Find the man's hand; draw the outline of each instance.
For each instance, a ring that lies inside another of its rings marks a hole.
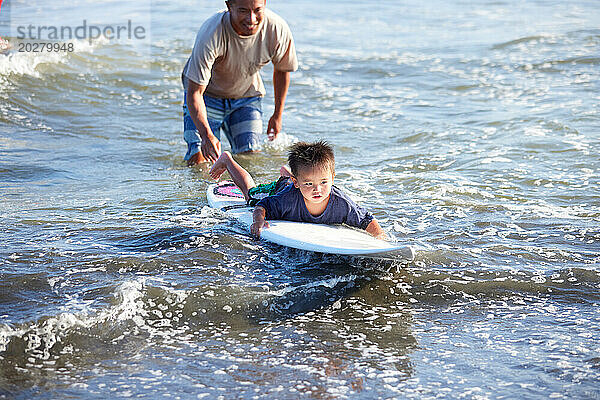
[[[213,165],[221,154],[221,144],[219,140],[209,131],[202,140],[201,149],[202,155]]]
[[[267,134],[270,141],[274,140],[281,131],[282,127],[282,116],[280,115],[276,115],[274,114],[269,120],[267,130]]]

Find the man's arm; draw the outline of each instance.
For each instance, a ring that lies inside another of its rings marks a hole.
[[[273,77],[274,95],[275,107],[274,112],[268,123],[267,133],[270,140],[275,139],[282,129],[282,116],[286,98],[290,82],[290,72],[279,71],[274,68]]]
[[[378,239],[387,240],[387,236],[384,231],[381,227],[376,219],[373,219],[369,224],[366,229],[366,232]]]
[[[195,125],[202,140],[201,149],[202,154],[198,153],[189,160],[188,164],[193,165],[203,161],[209,161],[214,164],[221,152],[221,145],[219,141],[214,135],[211,130],[208,120],[206,108],[203,97],[206,86],[200,85],[190,80],[188,80],[187,103],[188,111]]]

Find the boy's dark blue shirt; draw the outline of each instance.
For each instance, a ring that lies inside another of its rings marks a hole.
[[[371,213],[359,206],[337,187],[332,185],[331,195],[325,210],[320,216],[312,216],[308,211],[304,202],[304,199],[299,189],[290,184],[274,195],[262,199],[255,205],[263,207],[266,211],[266,220],[282,220],[323,224],[344,224],[365,230],[369,224],[374,218]]]

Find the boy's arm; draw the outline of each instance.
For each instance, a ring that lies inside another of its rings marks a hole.
[[[265,218],[266,218],[266,209],[260,206],[256,206],[253,212],[253,222],[250,228],[252,234],[257,237],[260,237],[260,233],[263,228],[268,228],[269,225]]]
[[[366,228],[366,232],[378,239],[385,240],[389,239],[388,238],[376,219],[373,219],[368,225]]]

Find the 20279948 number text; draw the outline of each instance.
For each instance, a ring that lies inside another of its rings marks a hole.
[[[46,42],[22,42],[18,44],[18,52],[42,53],[43,52],[74,52],[74,43],[62,43],[54,42],[56,43]]]

